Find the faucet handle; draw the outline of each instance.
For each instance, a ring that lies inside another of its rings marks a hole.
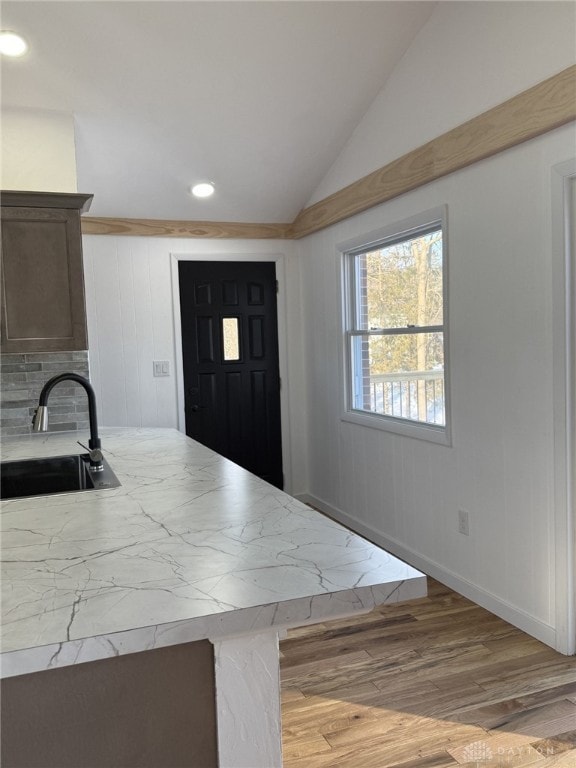
[[[78,444],[82,447],[88,452],[91,469],[103,469],[103,456],[102,452],[100,448],[89,448],[81,442],[77,441]]]

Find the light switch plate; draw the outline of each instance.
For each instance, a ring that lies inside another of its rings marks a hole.
[[[170,376],[170,366],[169,361],[153,361],[153,377],[163,377]]]

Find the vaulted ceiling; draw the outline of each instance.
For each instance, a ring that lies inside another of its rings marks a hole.
[[[303,208],[395,67],[433,11],[435,2],[318,1],[144,2],[3,2],[1,26],[26,36],[31,49],[23,59],[2,62],[2,107],[56,110],[75,114],[78,190],[95,194],[90,215],[220,221],[289,222]],[[195,180],[212,180],[217,190],[213,199],[197,201],[187,191]]]

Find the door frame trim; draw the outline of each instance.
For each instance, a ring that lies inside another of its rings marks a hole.
[[[288,337],[285,267],[285,254],[275,253],[177,253],[170,252],[173,302],[172,300],[175,347],[174,351],[176,386],[176,400],[179,431],[185,434],[184,387],[180,306],[179,274],[178,265],[181,261],[238,262],[274,262],[276,269],[276,279],[278,284],[277,301],[277,321],[279,368],[281,383],[280,396],[282,463],[284,479],[284,490],[289,493],[292,486],[291,445],[289,406],[288,347],[287,343]]]
[[[553,335],[554,463],[555,571],[555,605],[556,651],[570,655],[576,653],[576,579],[574,575],[576,539],[575,463],[576,457],[576,404],[574,394],[576,383],[576,338],[574,326],[576,308],[573,293],[576,288],[576,256],[572,231],[574,181],[576,177],[576,158],[552,167],[552,311]]]

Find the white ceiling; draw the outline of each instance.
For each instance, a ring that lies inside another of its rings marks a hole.
[[[2,102],[4,106],[67,111],[75,114],[78,191],[95,193],[90,215],[225,221],[288,222],[304,207],[403,54],[434,9],[434,2],[335,1],[184,2],[3,2],[1,27],[19,31],[32,46],[25,59],[2,62]],[[192,181],[214,180],[218,191],[211,200],[195,201],[186,192]]]

